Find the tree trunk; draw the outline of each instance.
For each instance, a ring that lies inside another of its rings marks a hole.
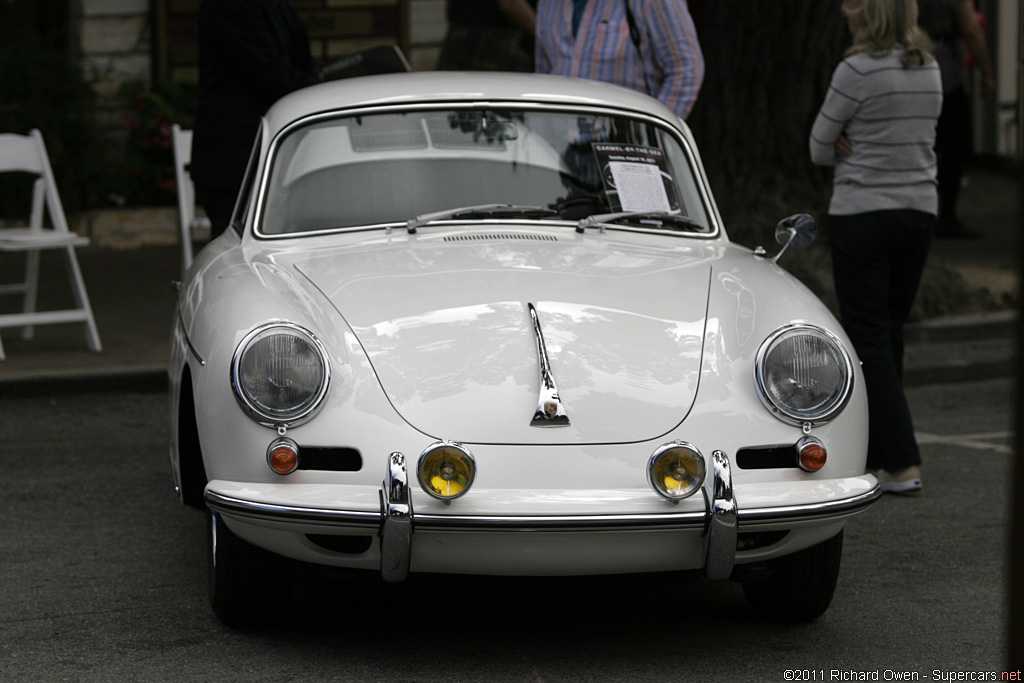
[[[706,65],[706,78],[689,122],[700,147],[710,180],[731,236],[744,244],[763,241],[777,220],[791,213],[808,210],[821,218],[830,191],[830,173],[809,163],[808,139],[811,126],[824,97],[832,73],[851,39],[838,1],[808,0],[713,0],[694,3]]]

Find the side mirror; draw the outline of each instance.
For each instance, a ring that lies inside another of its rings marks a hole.
[[[811,246],[816,238],[817,227],[815,219],[809,214],[803,213],[790,216],[780,221],[776,226],[775,235],[776,241],[783,247],[772,260],[773,263],[777,262],[789,247],[801,249]]]

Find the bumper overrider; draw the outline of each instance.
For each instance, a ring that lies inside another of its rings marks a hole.
[[[407,459],[401,452],[392,453],[388,459],[387,470],[379,492],[380,510],[376,512],[290,506],[243,499],[207,488],[205,502],[215,512],[235,519],[280,522],[302,525],[355,527],[374,531],[379,538],[381,575],[386,581],[404,581],[409,574],[414,536],[417,531],[460,531],[477,532],[489,530],[520,531],[600,531],[642,529],[679,529],[700,530],[703,544],[703,572],[709,579],[726,579],[732,574],[737,552],[737,536],[740,525],[782,524],[817,519],[839,519],[859,512],[882,496],[877,485],[847,497],[811,503],[740,510],[735,498],[731,463],[725,453],[715,450],[710,459],[711,471],[703,484],[704,510],[654,514],[576,515],[536,516],[414,514]]]

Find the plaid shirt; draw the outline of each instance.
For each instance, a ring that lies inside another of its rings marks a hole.
[[[694,25],[685,0],[629,0],[641,38],[638,51],[630,36],[624,0],[588,0],[582,16],[578,35],[574,37],[572,29],[573,2],[569,0],[539,0],[537,11],[536,69],[538,73],[550,73],[614,83],[655,96],[684,119],[690,113],[703,80],[704,64]]]

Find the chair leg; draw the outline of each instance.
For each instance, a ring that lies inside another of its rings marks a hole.
[[[96,325],[77,258],[73,247],[66,247],[65,251],[66,259],[75,299],[78,307],[86,313],[87,318],[85,322],[86,328],[86,338],[89,349],[95,352],[102,352],[102,347]]]
[[[25,291],[23,302],[23,312],[27,314],[35,312],[38,298],[38,283],[40,263],[40,251],[31,251],[26,253]],[[33,339],[34,335],[34,326],[29,325],[22,328],[22,339],[27,340]]]
[[[192,230],[192,224],[187,222],[181,229],[182,263],[182,273],[183,277],[193,259]]]

